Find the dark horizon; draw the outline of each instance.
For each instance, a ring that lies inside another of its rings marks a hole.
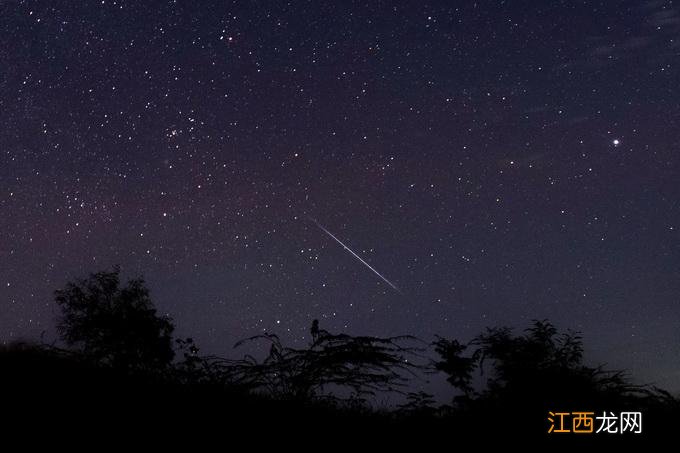
[[[587,362],[630,371],[634,380],[680,392],[680,172],[677,81],[680,77],[680,8],[667,1],[611,2],[587,5],[480,2],[456,5],[441,1],[421,3],[266,2],[262,3],[149,1],[142,4],[110,1],[72,4],[12,1],[0,2],[0,63],[0,231],[0,342],[56,338],[54,292],[69,280],[120,264],[125,278],[144,275],[159,311],[174,318],[180,334],[193,336],[203,351],[231,357],[237,339],[272,331],[291,344],[306,345],[313,318],[334,332],[383,336],[411,334],[429,341],[435,333],[468,341],[487,327],[513,326],[518,334],[535,318],[583,333]]]

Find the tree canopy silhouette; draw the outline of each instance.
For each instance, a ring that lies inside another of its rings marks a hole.
[[[174,329],[172,321],[167,317],[158,316],[142,278],[129,280],[125,286],[121,286],[119,267],[113,270],[95,273],[86,278],[67,283],[65,287],[55,292],[55,299],[62,313],[57,327],[63,341],[69,345],[76,348],[87,357],[103,365],[107,365],[120,370],[160,370],[170,365],[174,357],[171,335]]]
[[[440,360],[433,363],[434,370],[446,373],[448,382],[457,389],[461,390],[466,397],[473,393],[472,381],[473,377],[473,373],[477,365],[478,357],[477,352],[470,357],[463,356],[468,346],[459,342],[458,340],[449,340],[439,336],[433,344],[435,353],[440,356]]]
[[[491,328],[465,345],[453,340],[439,339],[435,344],[435,350],[441,358],[435,362],[435,368],[446,373],[451,384],[464,392],[465,396],[471,396],[473,372],[478,367],[481,376],[488,376],[485,386],[478,395],[478,401],[502,401],[509,405],[514,401],[525,406],[533,402],[549,402],[554,405],[561,403],[575,404],[580,401],[586,404],[592,404],[605,400],[621,399],[627,395],[645,393],[645,388],[631,384],[623,373],[605,370],[601,367],[588,367],[583,362],[583,348],[582,337],[572,330],[561,334],[550,322],[535,320],[523,335],[513,335],[512,330],[506,327]],[[465,351],[471,351],[466,357]],[[490,372],[486,367],[490,364]]]

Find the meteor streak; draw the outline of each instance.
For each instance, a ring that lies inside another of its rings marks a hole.
[[[346,250],[350,253],[363,264],[379,277],[392,288],[400,294],[404,295],[398,288],[369,264],[347,246],[317,221],[310,217],[309,219],[315,223],[320,229],[332,238],[342,246]]]

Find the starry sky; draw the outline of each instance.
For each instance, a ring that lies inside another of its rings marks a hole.
[[[231,355],[234,341],[266,330],[276,332],[293,345],[306,343],[312,318],[329,330],[378,335],[413,334],[429,341],[435,333],[467,341],[488,326],[507,325],[522,329],[535,317],[583,332],[589,359],[629,370],[637,379],[680,390],[680,91],[680,5],[669,1],[394,1],[29,1],[3,0],[0,5],[0,340],[53,337],[56,311],[52,293],[70,279],[120,264],[125,278],[144,274],[159,310],[173,317],[181,334],[194,336],[204,352]],[[330,234],[366,261],[361,263]]]

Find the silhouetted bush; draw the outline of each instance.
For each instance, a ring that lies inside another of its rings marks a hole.
[[[395,391],[405,386],[409,380],[405,376],[418,366],[408,359],[420,350],[401,343],[414,339],[408,336],[384,338],[368,336],[352,336],[344,334],[333,334],[319,328],[316,319],[311,328],[312,340],[308,348],[298,349],[284,346],[277,335],[271,334],[258,335],[239,342],[237,346],[247,341],[264,340],[270,344],[269,353],[264,360],[259,361],[249,354],[243,360],[218,360],[214,362],[220,366],[229,383],[257,391],[263,391],[275,397],[299,400],[310,400],[316,398],[335,398],[344,391],[351,393],[347,400],[355,403],[362,398],[381,392]]]
[[[120,270],[116,268],[110,272],[99,272],[91,275],[87,278],[67,283],[64,289],[55,291],[55,300],[63,312],[58,324],[58,330],[66,344],[76,348],[89,358],[101,364],[110,366],[119,370],[132,369],[160,370],[166,367],[172,362],[174,355],[171,338],[174,327],[169,318],[158,316],[142,278],[130,280],[123,288],[120,283]]]
[[[463,392],[465,396],[469,396],[473,392],[472,383],[473,373],[477,365],[479,353],[475,353],[468,357],[462,356],[469,346],[460,343],[456,340],[450,340],[440,337],[433,343],[435,353],[440,356],[440,360],[434,362],[434,366],[435,370],[445,373],[450,384]]]
[[[573,403],[578,399],[588,399],[592,404],[594,396],[601,398],[611,395],[623,396],[643,392],[643,387],[632,385],[622,372],[608,371],[600,367],[588,367],[583,362],[583,346],[581,336],[574,332],[559,333],[549,321],[534,321],[523,335],[515,336],[509,328],[504,327],[488,329],[465,346],[456,340],[440,338],[434,343],[435,351],[441,358],[435,362],[435,368],[447,374],[447,380],[469,397],[473,395],[472,382],[475,369],[483,376],[488,376],[484,386],[477,396],[481,399],[523,399],[532,398],[557,404],[564,400]],[[485,368],[490,363],[490,370]]]

